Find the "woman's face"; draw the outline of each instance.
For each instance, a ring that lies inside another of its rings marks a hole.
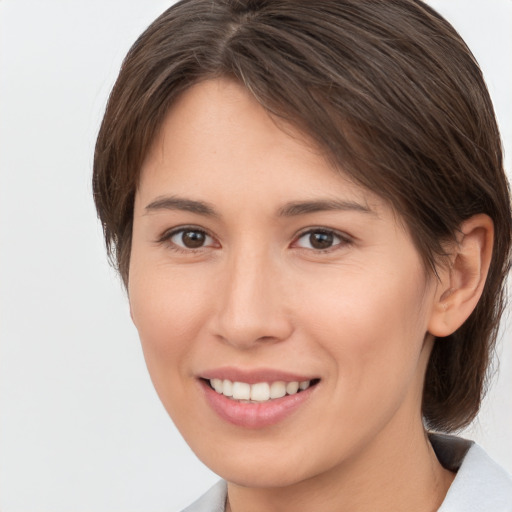
[[[227,480],[250,486],[283,486],[338,470],[369,455],[382,454],[407,438],[407,433],[421,427],[421,390],[431,345],[428,329],[437,292],[435,281],[427,277],[419,255],[405,229],[385,202],[333,170],[323,156],[290,128],[283,132],[243,87],[225,80],[212,80],[190,88],[173,106],[144,164],[135,205],[129,288],[132,317],[138,329],[150,375],[162,402],[189,445],[206,464]]]

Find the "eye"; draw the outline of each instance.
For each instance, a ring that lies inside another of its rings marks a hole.
[[[179,248],[192,250],[215,245],[212,237],[202,230],[193,228],[181,228],[183,229],[175,230],[164,237],[170,242]]]
[[[315,250],[317,251],[328,250],[337,246],[349,243],[348,239],[331,230],[325,229],[311,229],[300,236],[294,244],[297,247]]]

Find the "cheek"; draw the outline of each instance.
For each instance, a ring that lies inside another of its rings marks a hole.
[[[416,368],[426,329],[428,313],[424,301],[425,284],[420,273],[392,275],[388,273],[385,279],[374,270],[357,272],[352,268],[350,272],[340,273],[340,279],[317,280],[315,284],[309,283],[307,304],[303,307],[303,318],[308,318],[308,335],[317,339],[337,366],[333,378],[357,394],[371,387],[382,388],[382,382],[401,384],[399,381],[410,379]]]
[[[419,363],[423,345],[424,329],[417,316],[422,307],[421,285],[415,286],[405,280],[394,285],[376,286],[375,279],[357,279],[357,285],[339,281],[327,293],[327,284],[315,291],[314,297],[303,310],[304,319],[309,318],[308,336],[316,341],[323,351],[323,361],[331,361],[325,384],[330,396],[329,408],[317,413],[325,417],[323,437],[336,440],[340,452],[333,452],[332,457],[336,460],[336,453],[347,455],[356,451],[366,442],[383,429],[400,410],[399,416],[412,418],[419,414],[423,370]]]
[[[204,292],[201,280],[192,280],[182,273],[171,272],[169,268],[147,265],[139,267],[134,260],[130,277],[129,295],[133,321],[138,331],[147,368],[155,389],[162,403],[179,428],[183,415],[183,411],[187,411],[191,392],[190,386],[196,381],[191,378],[191,360],[201,338],[200,333],[209,305],[204,301],[212,295]]]
[[[209,308],[208,299],[212,294],[206,292],[208,282],[198,276],[191,276],[187,271],[175,272],[164,265],[155,266],[139,264],[135,258],[131,268],[129,291],[131,312],[134,323],[139,333],[149,371],[152,375],[157,368],[171,365],[181,370],[187,367],[183,363],[194,344]]]

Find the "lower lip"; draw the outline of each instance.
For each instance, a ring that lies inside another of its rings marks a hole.
[[[228,398],[212,389],[207,382],[200,380],[206,400],[215,412],[224,420],[234,425],[247,428],[258,429],[274,425],[291,415],[309,399],[314,389],[318,384],[312,386],[305,390],[292,395],[287,395],[281,398],[258,403],[246,403]]]

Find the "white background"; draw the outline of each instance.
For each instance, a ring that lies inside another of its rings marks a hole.
[[[172,2],[160,0],[0,0],[0,511],[5,512],[53,512],[174,511],[186,505],[217,479],[194,457],[173,426],[156,397],[145,368],[135,330],[130,323],[127,302],[118,279],[108,267],[91,197],[90,178],[94,141],[105,103],[124,54],[141,31]],[[510,174],[512,152],[512,0],[431,0],[463,34],[484,69],[500,120]],[[512,362],[511,331],[504,330],[501,347],[501,370],[475,426],[467,435],[474,437],[512,473]]]

